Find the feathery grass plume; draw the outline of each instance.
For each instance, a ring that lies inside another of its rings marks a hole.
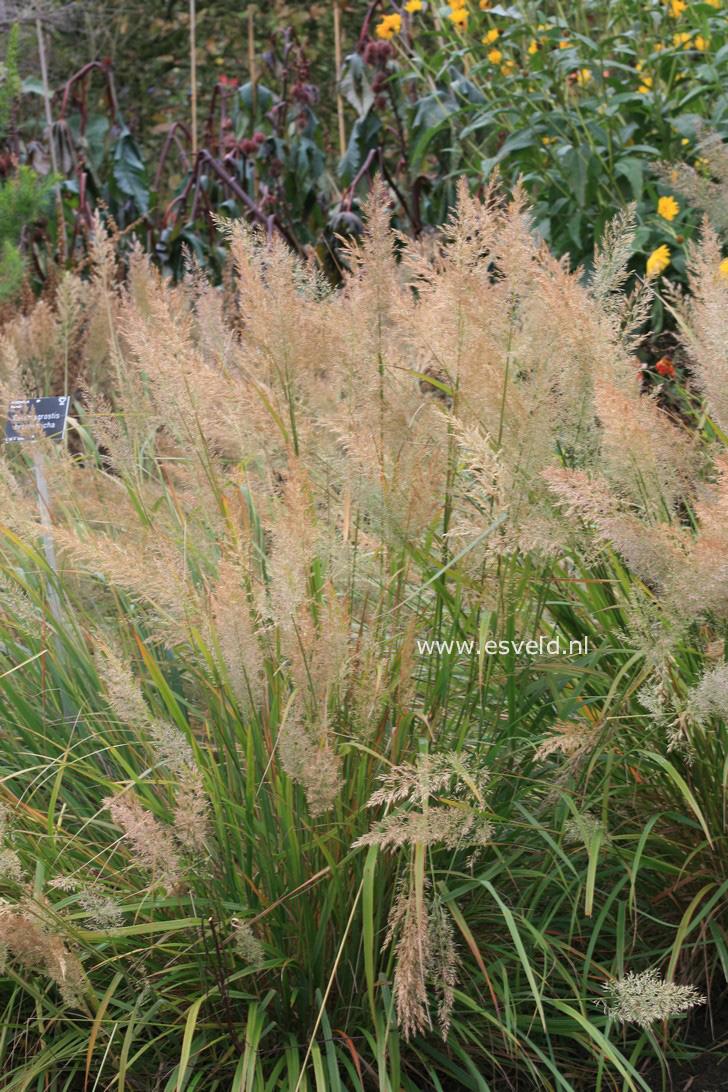
[[[705,395],[708,412],[724,433],[728,433],[728,277],[721,274],[722,251],[719,237],[706,221],[704,225],[700,244],[691,246],[688,251],[688,273],[690,294],[685,297],[673,297],[672,302],[681,320],[681,340],[689,356],[690,365],[699,386]]]
[[[415,695],[416,681],[414,674],[415,619],[412,615],[408,621],[406,630],[399,648],[399,661],[397,667],[398,684],[397,689],[397,704],[401,712],[409,712]]]
[[[0,619],[9,629],[18,633],[29,634],[35,634],[42,623],[42,615],[40,607],[35,605],[18,580],[13,580],[0,572]],[[0,496],[2,493],[2,481],[0,477]],[[7,518],[4,512],[1,523]]]
[[[552,725],[552,732],[536,747],[534,757],[538,761],[542,761],[546,758],[556,753],[560,753],[570,759],[578,759],[590,751],[597,742],[599,735],[599,727],[589,722],[576,720],[572,722],[566,721],[560,721]]]
[[[280,626],[281,646],[287,660],[292,679],[309,709],[324,721],[328,707],[337,708],[343,696],[350,667],[350,641],[351,625],[347,603],[337,596],[330,581],[322,590],[321,597],[300,607],[296,616]]]
[[[437,1001],[437,1021],[443,1040],[448,1038],[459,962],[455,944],[453,923],[445,903],[438,897],[418,897],[415,886],[403,878],[399,881],[390,912],[383,950],[389,947],[396,935],[393,993],[399,1025],[406,1039],[433,1029],[428,993],[429,984]],[[429,889],[429,881],[425,880],[425,890]]]
[[[193,750],[189,742],[177,728],[153,718],[143,696],[138,682],[122,661],[117,652],[108,647],[100,647],[99,673],[104,683],[107,701],[122,722],[136,728],[150,743],[156,758],[170,770],[175,779],[174,833],[182,845],[189,851],[200,852],[204,849],[209,823],[209,802],[205,792],[202,774],[196,763]]]
[[[457,315],[457,336],[464,347],[459,365],[456,430],[468,461],[468,474],[459,480],[460,504],[453,534],[470,540],[484,529],[486,519],[506,514],[508,519],[467,561],[474,570],[487,553],[509,554],[518,549],[547,556],[562,548],[562,527],[542,474],[564,466],[593,467],[605,456],[597,386],[602,383],[625,392],[633,388],[637,366],[632,357],[639,317],[625,315],[611,298],[620,281],[633,230],[629,217],[617,224],[608,243],[608,251],[591,290],[562,262],[556,261],[534,241],[518,194],[507,208],[483,206],[474,214],[466,202],[458,207],[457,217],[466,216],[464,229],[455,222],[447,227],[456,237],[463,230],[468,241],[477,233],[467,222],[475,214],[484,222],[479,232],[492,249],[472,256],[468,292],[460,305],[451,296],[438,305],[438,271],[423,269],[418,284],[423,306],[415,309],[415,319],[426,315],[426,341],[435,345],[446,330],[450,345],[456,336],[451,324]]]
[[[677,564],[666,596],[669,610],[687,622],[707,613],[713,613],[721,617],[728,616],[728,488],[728,456],[723,455],[715,460],[716,481],[702,490],[694,507],[694,515],[698,528],[697,534],[688,539],[688,549],[681,564]]]
[[[257,937],[252,927],[249,923],[233,917],[231,924],[233,928],[234,942],[234,949],[237,956],[246,966],[255,967],[261,966],[265,960],[265,953],[263,945]]]
[[[298,709],[292,708],[286,722],[280,729],[277,746],[282,766],[289,777],[303,787],[311,816],[318,817],[331,809],[339,795],[342,785],[341,760],[327,741],[325,732],[316,731],[316,727],[308,728]]]
[[[187,620],[202,615],[202,605],[191,582],[186,579],[184,545],[181,550],[176,544],[162,537],[159,527],[148,531],[141,529],[141,541],[136,543],[127,538],[123,544],[108,534],[94,533],[83,536],[74,525],[53,527],[54,539],[63,553],[90,569],[93,574],[102,573],[110,584],[128,590],[155,614],[159,636],[166,634],[178,640],[186,638],[188,631]]]
[[[123,910],[118,901],[97,885],[91,885],[80,890],[78,894],[78,904],[87,916],[85,923],[87,929],[97,929],[111,932],[121,927],[124,921]]]
[[[600,241],[595,247],[594,263],[589,278],[589,292],[611,326],[613,338],[629,354],[634,353],[645,337],[645,324],[654,295],[654,290],[647,280],[635,286],[630,295],[625,296],[623,288],[630,275],[629,262],[634,250],[636,229],[636,205],[632,204],[618,214],[607,224]]]
[[[476,767],[465,754],[419,754],[416,763],[407,763],[393,767],[379,778],[383,785],[368,800],[368,807],[392,807],[406,802],[421,809],[416,811],[399,810],[379,821],[374,829],[358,838],[353,846],[376,845],[392,851],[403,846],[442,844],[451,849],[486,845],[492,838],[493,824],[480,815],[485,806],[484,797],[488,778],[485,771]],[[429,798],[442,794],[447,798],[443,803],[430,804]]]
[[[138,680],[129,669],[120,652],[107,643],[99,641],[97,645],[97,669],[104,687],[106,701],[121,722],[140,728],[148,727],[151,719],[150,710],[145,700]]]
[[[0,526],[4,526],[19,536],[28,544],[35,544],[40,531],[37,497],[31,491],[32,487],[30,476],[25,474],[24,479],[19,480],[19,476],[13,474],[7,462],[0,458]]]
[[[721,662],[710,670],[705,672],[697,686],[688,694],[686,709],[690,715],[701,724],[712,718],[728,721],[728,662]]]
[[[327,311],[329,338],[337,353],[331,368],[331,379],[335,381],[326,411],[331,436],[338,439],[332,458],[335,467],[344,460],[341,477],[368,527],[385,540],[399,540],[419,532],[440,508],[446,461],[442,443],[446,433],[445,417],[430,398],[424,398],[412,371],[422,371],[413,351],[403,343],[403,332],[413,308],[413,295],[402,282],[394,254],[394,235],[389,229],[390,211],[386,187],[378,180],[367,201],[367,222],[362,239],[345,249],[349,265],[342,291]]]
[[[602,987],[608,996],[598,1002],[605,1010],[608,1016],[622,1023],[633,1023],[648,1030],[655,1021],[668,1019],[697,1005],[704,1004],[706,999],[692,986],[680,986],[672,982],[662,981],[657,970],[652,968],[638,973],[630,971],[620,978],[611,980]]]
[[[178,841],[190,853],[201,855],[207,852],[207,839],[210,828],[210,804],[205,788],[201,771],[196,767],[187,767],[178,774],[178,785],[176,789],[173,822],[174,833]]]
[[[6,883],[9,882],[19,885],[24,881],[25,873],[22,864],[18,855],[14,850],[5,847],[0,849],[0,880]]]
[[[5,337],[12,343],[16,361],[14,370],[19,373],[22,389],[34,395],[41,395],[50,387],[56,368],[58,352],[59,332],[58,319],[51,306],[46,300],[40,299],[28,314],[21,315],[13,322],[7,325],[4,330]]]
[[[147,391],[154,406],[154,415],[164,428],[184,450],[204,460],[208,450],[233,457],[240,451],[242,433],[236,387],[217,359],[211,364],[203,355],[195,335],[195,321],[183,291],[171,292],[159,278],[150,285],[147,314],[138,309],[129,301],[123,310],[120,326],[128,351],[126,357],[128,367]]]
[[[142,437],[134,434],[139,432],[139,426],[135,424],[135,418],[115,411],[112,402],[99,393],[91,390],[85,383],[82,387],[82,392],[88,423],[99,450],[103,451],[106,470],[115,472],[128,482],[135,484],[139,492],[144,491],[143,472],[135,448],[135,440],[140,441],[139,446],[143,443]],[[140,415],[144,414],[145,400],[140,397],[135,399]]]
[[[670,664],[684,632],[685,624],[683,619],[670,610],[666,600],[655,595],[635,582],[630,586],[628,600],[625,606],[630,645],[643,653],[646,665],[651,665],[656,669],[658,681],[665,691],[665,701],[669,700],[667,696],[669,689],[666,685]],[[678,554],[678,565],[684,564],[684,559]]]
[[[609,841],[609,836],[603,823],[598,817],[587,811],[580,814],[578,818],[570,817],[565,821],[563,831],[563,841],[570,844],[583,843],[586,847],[601,831],[603,843]]]
[[[27,393],[22,385],[20,361],[17,348],[13,339],[6,330],[0,341],[0,413],[4,414],[10,401]]]
[[[177,728],[154,719],[142,693],[140,683],[122,660],[120,653],[107,644],[98,646],[99,657],[98,666],[99,674],[104,684],[106,700],[121,722],[137,729],[149,737],[158,760],[163,763],[178,777],[196,769],[193,751],[188,741]]]
[[[256,711],[261,709],[265,692],[264,660],[260,637],[251,612],[247,588],[246,573],[240,564],[230,559],[223,559],[219,564],[217,580],[211,596],[211,613],[220,654],[234,695],[242,709]]]
[[[136,795],[132,791],[126,790],[113,797],[104,798],[103,806],[108,809],[114,822],[122,831],[134,865],[149,874],[151,886],[161,885],[171,892],[181,879],[181,864],[171,833],[144,808]]]
[[[85,381],[83,343],[85,335],[83,317],[89,294],[84,281],[78,276],[67,271],[61,278],[56,289],[55,304],[57,315],[57,343],[55,369],[52,381],[54,389],[59,389],[64,393],[71,395],[79,386],[79,381]]]
[[[459,962],[455,942],[453,921],[447,907],[440,898],[434,897],[429,908],[429,920],[431,963],[430,975],[434,989],[438,998],[438,1025],[443,1039],[447,1041],[454,1002],[454,990],[458,980],[458,968]]]
[[[219,288],[211,283],[195,255],[188,251],[183,288],[187,302],[193,321],[193,334],[198,351],[206,364],[216,370],[224,373],[235,367],[233,352],[235,347],[235,333],[225,321],[223,292]]]
[[[586,472],[564,468],[545,470],[543,476],[545,481],[562,506],[567,517],[577,517],[594,530],[595,543],[612,543],[636,573],[653,584],[661,586],[667,585],[672,573],[683,563],[687,553],[684,543],[684,536],[668,522],[650,525],[639,518],[635,512],[623,507],[603,479],[597,476],[590,477]]]
[[[426,1033],[432,1026],[427,995],[426,976],[432,960],[432,941],[427,898],[418,899],[414,886],[400,885],[391,907],[383,949],[388,948],[397,932],[398,936],[395,948],[395,966],[393,986],[393,994],[399,1026],[407,1041],[414,1035]]]
[[[307,602],[311,593],[311,567],[315,556],[317,540],[316,515],[311,484],[302,460],[291,453],[289,455],[288,469],[282,488],[280,502],[274,503],[278,498],[271,498],[271,517],[270,526],[272,545],[267,563],[270,576],[269,593],[273,618],[282,628],[292,629],[292,623],[301,605]]]
[[[86,979],[80,960],[67,946],[58,931],[57,924],[49,906],[41,901],[27,898],[16,904],[0,901],[0,963],[4,967],[9,957],[16,961],[26,973],[42,972],[55,983],[65,1003],[73,1007],[81,1007],[86,986]]]
[[[600,460],[602,472],[616,495],[640,508],[642,518],[649,522],[661,522],[672,515],[677,502],[686,491],[695,475],[695,446],[687,432],[682,432],[672,424],[653,398],[635,392],[634,386],[618,388],[614,383],[598,381],[595,390],[595,403],[602,429]]]

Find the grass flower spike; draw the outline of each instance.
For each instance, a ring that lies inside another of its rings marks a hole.
[[[633,1023],[647,1030],[654,1022],[668,1019],[706,1001],[693,986],[680,986],[670,982],[664,982],[654,968],[640,973],[628,972],[623,978],[612,980],[603,987],[608,996],[601,1003],[610,1017],[622,1023]]]

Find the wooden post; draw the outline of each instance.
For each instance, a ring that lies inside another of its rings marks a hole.
[[[336,84],[338,124],[340,149],[340,155],[343,159],[346,152],[346,138],[344,112],[344,103],[340,88],[342,65],[341,20],[340,0],[333,0],[334,28]]]
[[[53,127],[47,66],[43,32],[40,18],[36,18],[36,26],[43,91],[44,102],[52,168],[56,179],[55,185],[59,238],[59,251],[60,265],[65,261],[67,242],[65,220],[63,210],[59,173],[55,145],[53,137]]]
[[[189,38],[190,60],[191,104],[191,136],[193,165],[197,157],[197,97],[196,74],[196,0],[189,0]]]
[[[254,18],[257,5],[250,3],[247,8],[249,77],[251,86],[252,119],[253,129],[255,129],[257,110],[257,76],[255,60],[255,47]],[[258,198],[258,177],[256,164],[253,159],[253,199],[257,204]]]
[[[251,88],[253,119],[257,111],[257,77],[255,61],[255,47],[254,24],[254,18],[256,10],[256,5],[251,3],[247,8],[248,38],[248,51],[249,73]]]

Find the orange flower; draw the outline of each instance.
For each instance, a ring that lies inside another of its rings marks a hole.
[[[673,362],[668,356],[663,356],[655,365],[655,371],[661,376],[667,378],[675,378],[675,370]]]

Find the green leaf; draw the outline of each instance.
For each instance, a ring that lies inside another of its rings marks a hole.
[[[631,187],[633,199],[640,202],[642,195],[644,178],[643,173],[643,165],[641,161],[633,157],[625,157],[618,162],[615,167],[615,174],[619,176],[624,176],[629,182]]]
[[[345,61],[340,86],[341,93],[357,112],[359,118],[364,118],[369,112],[375,101],[375,97],[362,56],[357,53],[347,56]]]
[[[112,162],[112,174],[115,187],[122,196],[132,200],[138,212],[144,214],[149,210],[149,189],[146,169],[137,144],[129,130],[124,128],[118,138],[114,148]]]

